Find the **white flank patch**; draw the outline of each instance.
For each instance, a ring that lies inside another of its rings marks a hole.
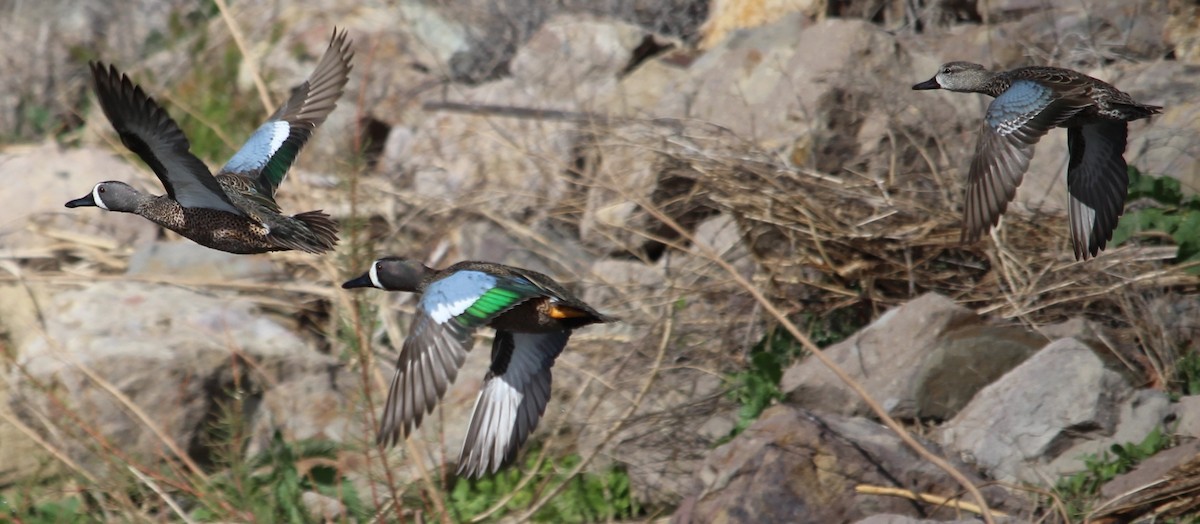
[[[497,279],[487,274],[476,271],[460,271],[449,277],[439,280],[428,287],[423,296],[420,305],[436,323],[441,324],[465,311],[482,295],[495,286]]]
[[[109,209],[100,196],[99,188],[101,187],[102,183],[94,186],[92,194],[95,202],[97,206],[105,210],[109,210]]]
[[[381,283],[378,277],[378,271],[379,261],[371,265],[369,272],[369,276],[373,286],[379,289],[384,289],[384,287]]]

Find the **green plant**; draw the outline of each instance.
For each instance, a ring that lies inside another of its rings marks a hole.
[[[1101,486],[1118,475],[1127,472],[1143,460],[1171,446],[1171,437],[1161,428],[1156,428],[1139,443],[1113,444],[1109,449],[1099,454],[1090,454],[1083,457],[1084,470],[1060,479],[1056,484],[1054,490],[1067,507],[1069,513],[1074,517],[1082,516],[1093,502]]]
[[[765,335],[763,339],[751,349],[746,369],[731,375],[728,380],[732,385],[728,394],[730,398],[739,404],[738,420],[728,436],[720,442],[726,441],[739,434],[755,420],[767,408],[775,402],[782,399],[783,395],[779,387],[785,367],[805,356],[803,346],[784,330],[775,329]],[[864,325],[856,311],[850,309],[834,310],[827,316],[804,315],[803,324],[811,340],[821,348],[842,341]]]
[[[745,370],[735,373],[729,377],[732,387],[728,394],[730,398],[739,404],[738,419],[725,441],[739,434],[755,420],[768,407],[783,397],[779,386],[785,366],[798,359],[803,355],[803,347],[789,334],[780,328],[770,332],[750,350],[748,364]]]
[[[77,496],[71,496],[57,500],[39,502],[26,507],[19,503],[11,503],[5,496],[0,496],[0,522],[8,522],[7,518],[11,518],[13,522],[29,524],[71,524],[97,521],[97,519],[89,517],[89,513],[82,500]]]
[[[592,522],[634,518],[644,514],[644,508],[640,507],[632,495],[629,478],[623,469],[614,466],[595,474],[583,473],[567,480],[565,474],[583,459],[577,454],[538,463],[539,454],[535,448],[527,452],[522,467],[509,467],[491,476],[476,480],[457,480],[450,490],[448,501],[452,518],[458,521],[469,521],[507,497],[507,502],[501,510],[489,515],[488,520],[494,521],[523,511],[538,498],[539,492],[543,487],[565,481],[568,486],[532,516],[532,520],[542,522]],[[521,481],[525,471],[535,470],[534,479],[522,486]]]
[[[1172,238],[1178,247],[1175,263],[1200,262],[1200,197],[1194,196],[1184,198],[1179,181],[1169,177],[1155,177],[1143,174],[1131,167],[1129,171],[1129,181],[1128,202],[1140,199],[1152,201],[1160,205],[1131,210],[1122,217],[1113,235],[1113,245],[1119,244],[1150,231],[1159,231]],[[1191,272],[1200,272],[1200,266],[1196,266]]]
[[[372,512],[362,501],[353,485],[344,477],[335,465],[338,444],[322,440],[305,440],[288,442],[276,431],[267,449],[245,460],[233,459],[222,472],[212,478],[206,487],[207,492],[196,501],[197,507],[192,513],[193,518],[210,521],[227,520],[232,517],[260,522],[284,522],[301,523],[315,520],[305,511],[302,499],[304,492],[311,491],[339,500],[345,507],[348,514],[361,521],[368,519]]]
[[[1179,394],[1185,396],[1200,394],[1200,353],[1192,351],[1183,355],[1176,363],[1176,380]]]

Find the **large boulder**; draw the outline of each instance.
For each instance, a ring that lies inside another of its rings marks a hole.
[[[956,416],[944,424],[941,430],[941,442],[987,471],[995,478],[1005,481],[1040,483],[1084,468],[1082,460],[1087,453],[1095,454],[1115,443],[1139,442],[1169,415],[1169,402],[1161,392],[1135,391],[1121,373],[1107,368],[1104,361],[1087,345],[1073,337],[1055,341],[984,389]]]
[[[14,343],[15,354],[8,372],[10,406],[26,424],[38,429],[48,441],[84,467],[94,468],[107,460],[96,446],[102,444],[148,461],[173,456],[172,445],[200,462],[210,457],[214,425],[240,423],[234,417],[258,431],[258,443],[280,429],[286,438],[306,437],[340,439],[348,437],[356,401],[358,376],[343,369],[336,359],[321,354],[283,322],[268,315],[251,299],[206,294],[176,286],[100,280],[83,287],[63,290],[31,285],[36,310],[41,312],[37,322],[14,323],[23,315],[3,315],[4,326]],[[286,392],[288,403],[273,402],[276,389]],[[4,292],[21,294],[27,289],[9,287]]]
[[[954,510],[933,505],[917,504],[907,499],[855,492],[858,485],[894,487],[949,497],[960,495],[962,489],[946,473],[920,458],[887,428],[863,419],[816,413],[785,405],[779,405],[769,409],[738,437],[711,452],[696,475],[701,488],[677,510],[674,519],[679,522],[775,522],[808,523],[851,522],[879,513],[916,517],[954,517]],[[1002,509],[1009,503],[1004,491],[996,488],[983,489],[991,508]],[[967,474],[978,485],[982,481]]]
[[[980,390],[1031,355],[1044,344],[1044,339],[1020,328],[985,325],[975,313],[942,296],[930,293],[887,312],[870,325],[844,341],[826,349],[825,353],[884,406],[892,417],[944,419],[952,417]],[[781,381],[781,389],[792,402],[808,408],[847,415],[866,415],[870,412],[863,400],[816,358],[807,358],[786,370]]]
[[[97,208],[66,209],[64,203],[88,194],[96,183],[106,180],[123,180],[135,186],[160,192],[162,188],[149,170],[140,171],[108,150],[92,147],[63,148],[52,142],[32,145],[9,146],[0,151],[0,197],[6,204],[0,207],[0,243],[16,258],[51,258],[56,250],[70,247],[83,250],[119,251],[151,241],[161,228],[136,215],[105,212]]]

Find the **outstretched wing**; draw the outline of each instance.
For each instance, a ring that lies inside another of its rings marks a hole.
[[[335,107],[348,80],[353,52],[345,30],[340,33],[335,29],[331,42],[309,79],[292,90],[290,97],[269,119],[256,130],[242,147],[218,173],[246,177],[252,183],[258,196],[271,200],[302,147]]]
[[[426,414],[431,413],[455,377],[473,343],[473,334],[476,329],[487,324],[497,316],[538,294],[537,288],[531,285],[494,277],[479,271],[458,271],[429,285],[422,296],[411,331],[404,341],[386,402],[377,441],[380,445],[393,445],[407,436],[418,427]]]
[[[1080,127],[1068,129],[1068,146],[1071,160],[1068,166],[1067,183],[1070,196],[1069,219],[1074,252],[1077,260],[1095,256],[1111,238],[1119,218],[1123,213],[1128,187],[1128,174],[1127,165],[1123,157],[1127,138],[1127,123],[1122,121],[1109,121]]]
[[[240,215],[246,214],[232,202],[201,160],[191,154],[189,141],[182,131],[164,110],[138,86],[113,66],[106,67],[98,62],[90,62],[96,93],[102,110],[119,135],[123,144],[142,159],[155,173],[171,198],[188,208],[208,208]]]
[[[473,409],[469,428],[460,453],[458,474],[474,478],[493,472],[514,460],[520,448],[540,421],[551,394],[551,367],[569,339],[570,330],[548,333],[516,333],[498,330],[492,348],[492,363],[484,385]]]
[[[969,169],[962,236],[963,242],[973,242],[990,227],[995,225],[1013,198],[1034,153],[1034,146],[1048,131],[1076,114],[1091,101],[1074,97],[1065,97],[1033,81],[1017,80],[990,104],[981,129],[974,157]]]

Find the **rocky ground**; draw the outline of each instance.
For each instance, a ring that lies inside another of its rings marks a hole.
[[[379,255],[403,253],[440,267],[465,258],[502,262],[551,273],[621,323],[580,329],[555,367],[555,395],[526,455],[573,477],[620,472],[640,510],[615,520],[896,523],[974,520],[961,484],[883,425],[874,404],[978,487],[1000,522],[1061,522],[1197,514],[1200,461],[1200,279],[1179,263],[1170,234],[1147,230],[1086,263],[1073,261],[1064,217],[1066,133],[1045,137],[998,233],[972,246],[958,245],[962,182],[987,98],[974,95],[909,90],[947,60],[970,60],[1001,68],[1045,63],[1079,69],[1164,109],[1162,116],[1132,124],[1126,160],[1145,174],[1177,180],[1186,198],[1200,193],[1200,6],[1193,1],[1129,2],[736,0],[424,2],[237,2],[228,14],[191,2],[15,2],[0,5],[0,139],[0,377],[0,507],[23,508],[83,487],[90,510],[134,520],[202,519],[256,520],[231,498],[206,507],[202,491],[230,476],[229,455],[273,454],[280,442],[331,442],[335,451],[298,468],[332,467],[367,507],[305,484],[303,503],[317,520],[464,519],[450,469],[487,364],[487,350],[475,350],[436,413],[410,441],[382,458],[372,445],[374,420],[413,306],[409,297],[337,287]],[[219,165],[266,114],[253,80],[260,75],[275,101],[310,72],[335,26],[348,28],[357,52],[347,94],[301,156],[279,195],[284,210],[324,209],[340,220],[343,240],[335,254],[234,256],[201,248],[136,216],[61,207],[102,180],[123,180],[160,193],[154,174],[123,148],[89,98],[86,60],[103,59],[126,70],[178,118],[210,165]],[[519,519],[559,497],[551,475],[522,458],[534,495],[508,506],[504,519]],[[863,398],[784,332],[798,323],[873,400]],[[245,49],[237,47],[229,23],[242,31]]]

